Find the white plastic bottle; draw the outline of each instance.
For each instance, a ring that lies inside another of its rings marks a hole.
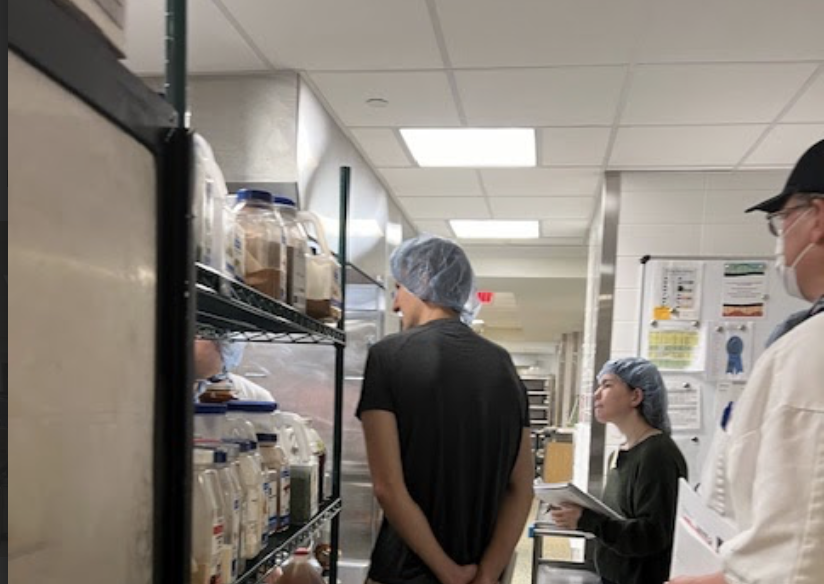
[[[192,555],[196,565],[193,584],[221,584],[221,558],[224,541],[224,520],[222,516],[218,492],[219,482],[216,471],[212,468],[214,451],[196,448],[193,453],[194,473],[192,523]]]
[[[246,504],[246,513],[243,519],[242,540],[241,544],[243,557],[247,561],[252,560],[260,554],[262,548],[261,525],[262,507],[262,496],[263,490],[261,478],[261,470],[258,462],[253,455],[251,443],[245,440],[239,442],[240,448],[239,467]]]
[[[278,442],[278,435],[275,433],[266,435],[258,434],[261,455],[274,487],[274,502],[276,507],[274,517],[270,519],[270,533],[285,531],[291,525],[290,514],[290,474],[288,457]]]
[[[242,488],[230,464],[230,453],[226,450],[218,450],[215,454],[215,465],[220,482],[223,498],[224,520],[224,533],[225,543],[221,561],[223,576],[222,580],[224,584],[231,584],[236,581],[239,572],[240,532],[242,504]]]

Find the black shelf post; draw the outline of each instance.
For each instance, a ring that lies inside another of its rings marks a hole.
[[[343,405],[345,374],[344,347],[339,345],[336,348],[335,371],[335,399],[333,461],[333,498],[341,499],[341,486]],[[342,297],[341,316],[339,328],[345,331],[346,307],[346,295],[348,252],[348,223],[351,182],[351,167],[342,167],[340,171],[340,211],[339,256],[341,267],[341,289]],[[337,584],[340,531],[340,514],[332,520],[331,541],[331,552],[329,578],[330,584]]]

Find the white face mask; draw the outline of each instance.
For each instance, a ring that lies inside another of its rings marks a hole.
[[[786,265],[785,248],[785,238],[786,234],[793,230],[813,209],[809,209],[796,219],[789,228],[778,235],[776,242],[775,259],[776,257],[776,268],[781,278],[785,289],[790,296],[803,300],[805,299],[798,282],[797,267],[808,252],[814,248],[815,244],[811,243],[806,246],[791,265]]]

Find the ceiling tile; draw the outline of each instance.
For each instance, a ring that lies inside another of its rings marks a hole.
[[[385,126],[396,127],[459,126],[460,122],[446,74],[442,72],[389,72],[385,73],[318,73],[310,76],[345,125],[366,127]],[[387,107],[377,108],[365,104],[370,98],[380,98],[388,101]]]
[[[540,130],[541,150],[541,164],[545,166],[559,166],[563,165],[578,166],[602,166],[611,132],[611,128],[544,128]]]
[[[614,169],[638,168],[731,167],[737,164],[762,133],[766,130],[766,126],[754,125],[736,126],[651,127],[620,128],[609,166]]]
[[[414,222],[420,233],[428,233],[452,239],[456,238],[451,228],[446,220],[418,220]]]
[[[807,149],[820,140],[824,139],[824,124],[810,124],[808,125],[781,125],[774,127],[752,155],[745,161],[745,165],[794,165]],[[824,110],[824,101],[820,105]]]
[[[641,20],[636,12],[641,3],[637,0],[605,3],[599,0],[561,0],[508,3],[498,0],[452,0],[436,3],[451,60],[455,67],[491,67],[621,63],[629,62]]]
[[[597,170],[539,169],[495,169],[481,171],[481,177],[489,195],[494,196],[592,196],[601,178],[601,173]]]
[[[610,125],[613,121],[625,72],[625,67],[583,67],[573,68],[479,71],[459,71],[455,73],[461,98],[470,125],[559,126],[590,125]]]
[[[419,197],[403,198],[398,199],[406,211],[413,220],[456,219],[491,219],[485,198],[453,197]]]
[[[400,197],[436,197],[440,196],[455,197],[478,197],[483,195],[477,171],[468,169],[385,169],[380,172],[387,181],[395,194]]]
[[[687,124],[772,123],[815,70],[813,64],[777,64],[763,65],[738,64],[734,65],[664,65],[640,66],[635,70],[626,108],[621,119],[622,124]]]
[[[364,128],[351,130],[354,137],[372,162],[377,167],[411,167],[412,163],[401,145],[395,132],[389,129],[381,129]]]
[[[518,220],[537,219],[558,219],[589,220],[594,206],[594,199],[579,197],[493,197],[489,199],[494,219],[514,219]]]
[[[582,238],[588,235],[590,227],[590,221],[543,220],[541,226],[542,235],[546,238]]]
[[[781,121],[784,122],[824,122],[824,70],[822,70],[813,84],[801,97],[798,102],[794,105]]]
[[[189,17],[189,70],[193,73],[238,72],[261,71],[266,69],[265,65],[211,1],[190,2]],[[164,73],[165,53],[165,0],[141,0],[126,3],[126,53],[129,57],[124,64],[136,73],[146,75],[158,75]]]
[[[303,0],[297,2],[290,0],[221,0],[270,60],[279,68],[315,70],[339,70],[412,69],[441,68],[443,64],[425,2],[411,2],[407,0]]]
[[[638,53],[639,60],[648,62],[765,61],[824,60],[824,45],[821,41],[821,24],[824,20],[824,3],[819,0],[789,0],[775,1],[725,0],[721,2],[710,0],[686,2],[682,0],[656,0],[649,5],[648,26]]]

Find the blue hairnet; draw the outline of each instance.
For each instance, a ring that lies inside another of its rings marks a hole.
[[[224,367],[227,372],[235,370],[241,363],[244,351],[245,344],[240,342],[235,342],[225,339],[221,339],[218,343]]]
[[[479,305],[474,297],[474,274],[468,258],[462,248],[454,242],[444,238],[426,234],[406,241],[393,253],[390,261],[392,273],[395,280],[420,299],[453,310],[461,315],[462,320],[466,323],[471,321],[477,313]]]
[[[666,387],[657,367],[648,360],[640,358],[624,358],[610,361],[605,364],[598,376],[598,380],[605,374],[611,373],[617,376],[631,388],[641,390],[643,394],[643,400],[641,404],[641,413],[644,419],[653,427],[666,433],[670,433],[671,429],[668,413],[668,401]]]

